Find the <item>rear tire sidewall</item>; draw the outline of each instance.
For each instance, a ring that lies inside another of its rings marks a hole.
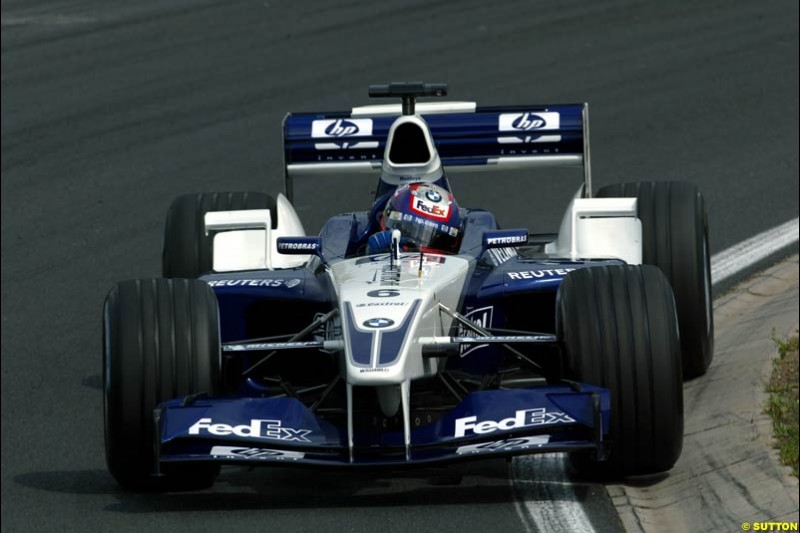
[[[689,379],[705,373],[713,358],[714,344],[714,329],[712,307],[712,294],[708,230],[708,219],[703,197],[693,184],[679,181],[667,182],[645,182],[617,184],[601,188],[596,197],[637,197],[638,215],[642,223],[643,249],[643,263],[657,266],[664,272],[673,289],[680,328],[684,378]]]
[[[162,276],[166,278],[196,278],[213,269],[213,236],[205,233],[205,213],[212,212],[238,210],[269,209],[272,220],[272,229],[277,227],[277,213],[276,202],[272,196],[258,192],[227,192],[225,193],[203,193],[183,195],[176,198],[172,203],[168,211],[165,224],[164,241],[162,252]]]

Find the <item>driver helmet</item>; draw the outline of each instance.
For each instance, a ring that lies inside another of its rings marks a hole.
[[[403,186],[397,189],[389,200],[382,216],[381,225],[382,230],[400,230],[404,242],[411,242],[425,252],[441,252],[454,253],[458,251],[462,235],[462,222],[458,206],[454,197],[449,191],[437,185],[429,183],[416,183]]]

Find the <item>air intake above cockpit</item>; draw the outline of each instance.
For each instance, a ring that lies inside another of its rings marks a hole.
[[[390,128],[386,144],[382,167],[381,179],[385,182],[394,185],[417,182],[434,182],[442,176],[442,167],[440,159],[432,140],[431,133],[425,120],[418,116],[402,116],[397,118]]]

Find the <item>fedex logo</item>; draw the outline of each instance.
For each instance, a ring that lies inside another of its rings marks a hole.
[[[219,436],[225,436],[234,435],[242,437],[249,437],[302,442],[312,442],[306,437],[312,430],[283,427],[280,420],[263,420],[259,419],[251,420],[250,424],[233,426],[222,423],[213,423],[212,418],[202,418],[191,426],[188,432],[191,435],[209,434]]]
[[[411,204],[412,210],[424,215],[442,219],[448,219],[450,207],[447,205],[442,205],[427,201],[423,198],[412,196]]]
[[[546,408],[534,408],[536,409],[519,410],[511,417],[498,421],[489,420],[478,422],[476,416],[467,417],[456,419],[454,437],[465,437],[469,431],[474,435],[481,435],[491,433],[498,430],[506,430],[560,423],[571,423],[576,421],[564,412],[547,411]]]

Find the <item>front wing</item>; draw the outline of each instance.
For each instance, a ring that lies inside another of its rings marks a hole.
[[[189,397],[163,403],[155,411],[159,438],[156,445],[160,463],[181,462],[212,462],[253,465],[274,463],[348,467],[397,467],[443,463],[492,456],[504,456],[565,451],[594,450],[601,459],[610,416],[610,394],[607,389],[581,384],[571,383],[553,386],[479,391],[468,395],[451,410],[434,422],[411,430],[410,443],[406,446],[403,431],[356,431],[350,446],[347,428],[327,421],[295,398],[230,398],[212,399]]]

